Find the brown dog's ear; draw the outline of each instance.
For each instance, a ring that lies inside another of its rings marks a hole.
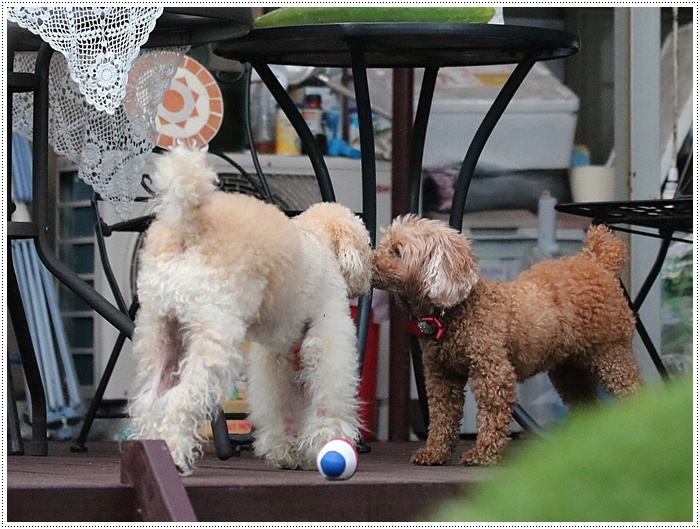
[[[428,235],[433,239],[429,245],[429,256],[424,265],[424,275],[422,283],[422,292],[436,307],[447,308],[452,307],[467,298],[478,279],[478,273],[477,262],[470,243],[459,232],[445,226],[444,229],[439,229]]]

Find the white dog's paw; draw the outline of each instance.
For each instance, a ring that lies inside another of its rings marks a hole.
[[[269,454],[265,457],[269,462],[273,464],[278,468],[286,470],[297,470],[302,468],[303,463],[296,454]]]
[[[189,476],[193,473],[192,466],[186,455],[179,450],[175,449],[176,450],[170,450],[170,453],[179,475],[184,477]]]
[[[184,465],[176,465],[176,468],[180,476],[185,477],[192,475],[193,471],[191,467]]]
[[[193,464],[199,455],[201,455],[201,449],[193,437],[189,436],[176,436],[174,437],[166,437],[164,438],[172,459],[178,471],[181,476],[188,476],[192,474],[193,470]]]
[[[343,438],[354,444],[359,438],[359,433],[357,429],[347,422],[337,419],[322,417],[313,422],[313,424],[305,427],[299,443],[300,447],[304,454],[303,458],[311,461],[315,459],[317,455],[326,443],[335,438]]]
[[[301,468],[303,462],[300,457],[298,443],[296,438],[287,436],[283,437],[262,436],[256,439],[255,448],[256,454],[265,458],[266,460],[279,468],[284,469],[292,470]]]

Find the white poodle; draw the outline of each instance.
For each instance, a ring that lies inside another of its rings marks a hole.
[[[215,191],[216,175],[205,163],[206,152],[178,146],[159,159],[153,181],[161,195],[141,256],[137,287],[141,306],[136,319],[133,350],[138,360],[137,392],[130,405],[135,437],[164,439],[181,474],[189,474],[203,440],[196,432],[230,393],[243,361],[241,350],[246,338],[250,339],[248,404],[255,429],[254,452],[282,468],[295,469],[313,460],[323,444],[335,437],[358,440],[357,398],[358,366],[355,329],[347,299],[370,290],[370,238],[361,220],[340,203],[316,204],[292,220],[275,207],[250,196]]]

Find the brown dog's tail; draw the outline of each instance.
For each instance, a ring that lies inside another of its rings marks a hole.
[[[153,175],[153,183],[160,196],[160,202],[155,210],[158,219],[186,231],[196,231],[198,227],[199,210],[209,199],[216,189],[217,175],[206,163],[206,149],[189,148],[181,145],[173,147],[156,161],[156,169]]]
[[[589,228],[584,241],[585,246],[581,253],[583,255],[587,255],[616,276],[619,276],[627,259],[627,247],[624,242],[604,225],[596,225]]]

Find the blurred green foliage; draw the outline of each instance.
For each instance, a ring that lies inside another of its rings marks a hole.
[[[689,376],[679,381],[647,388],[632,398],[585,410],[573,415],[566,424],[547,438],[534,440],[513,458],[502,463],[502,473],[493,479],[473,487],[465,498],[445,505],[431,517],[431,521],[452,522],[693,522],[693,382]]]

